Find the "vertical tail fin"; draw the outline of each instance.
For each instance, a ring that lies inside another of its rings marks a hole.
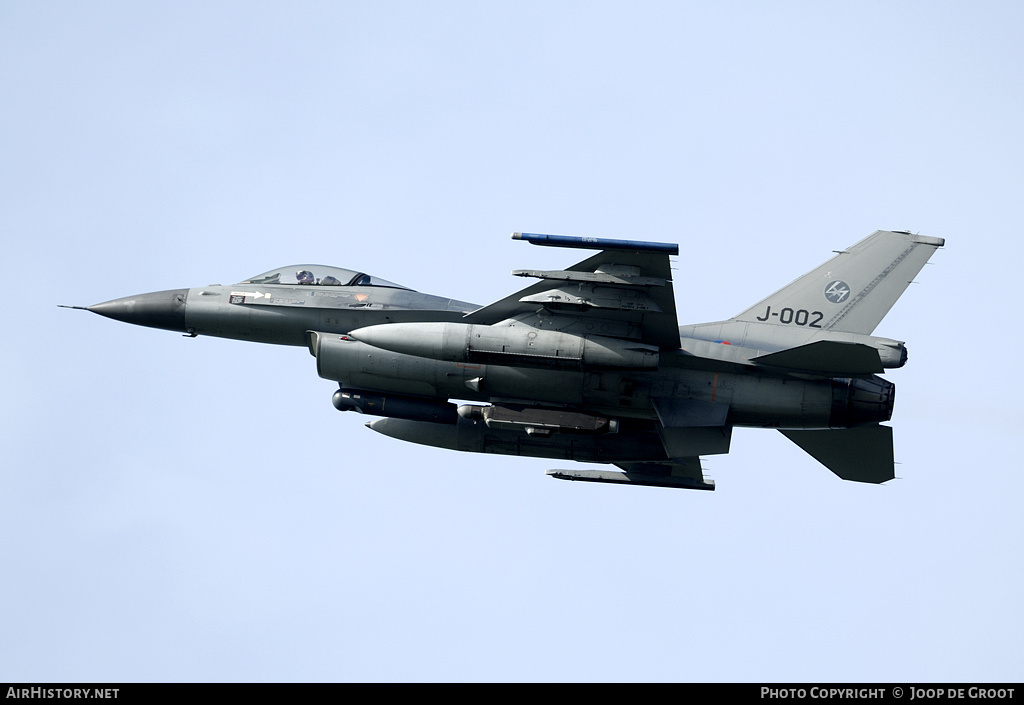
[[[903,231],[877,231],[738,315],[732,320],[746,322],[792,324],[806,328],[807,332],[830,330],[840,332],[870,335],[938,247],[944,246],[944,239],[916,235]]]

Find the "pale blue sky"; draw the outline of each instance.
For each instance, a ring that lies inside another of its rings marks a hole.
[[[1024,198],[1024,8],[1016,2],[288,2],[0,2],[0,231],[7,278],[0,356],[4,371],[0,434],[0,681],[380,680],[1020,681],[1024,627],[1022,547],[1018,285]],[[400,443],[367,430],[361,417],[338,413],[306,350],[174,335],[58,308],[157,290],[237,281],[280,264],[309,261],[363,270],[423,291],[486,304],[523,286],[510,269],[567,267],[575,254],[510,241],[511,230],[679,242],[675,288],[681,324],[727,318],[876,229],[907,229],[948,240],[876,333],[908,341],[909,364],[894,373],[897,480],[881,487],[843,483],[776,432],[738,429],[731,454],[706,461],[715,493],[561,483],[544,477],[549,461],[461,454]]]

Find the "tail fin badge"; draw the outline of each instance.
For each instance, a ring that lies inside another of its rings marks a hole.
[[[846,300],[850,293],[850,287],[845,281],[839,280],[835,280],[826,286],[824,293],[827,300],[833,303],[840,303]]]

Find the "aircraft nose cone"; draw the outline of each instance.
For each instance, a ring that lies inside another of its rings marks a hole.
[[[188,289],[177,289],[143,294],[112,300],[87,307],[87,310],[112,319],[143,326],[182,332],[186,332],[185,319],[185,306]]]

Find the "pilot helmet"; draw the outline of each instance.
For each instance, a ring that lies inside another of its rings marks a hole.
[[[307,270],[300,270],[296,275],[297,282],[300,284],[314,284],[315,280],[313,275],[311,271]]]

